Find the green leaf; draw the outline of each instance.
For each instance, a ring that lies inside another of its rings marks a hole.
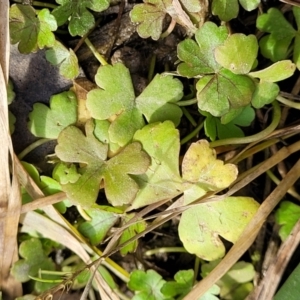
[[[143,113],[149,123],[152,123],[165,120],[169,120],[173,122],[177,126],[179,125],[182,114],[182,110],[175,103],[181,99],[183,95],[183,87],[181,82],[177,79],[175,79],[170,76],[161,75],[157,74],[154,78],[141,94],[136,100],[136,104],[138,109]]]
[[[55,149],[57,155],[63,162],[80,163],[87,165],[79,169],[81,176],[75,183],[68,183],[63,185],[63,189],[67,194],[69,199],[78,204],[85,206],[91,206],[95,201],[98,194],[100,183],[104,181],[106,195],[109,202],[116,206],[120,206],[131,203],[138,191],[138,184],[132,179],[131,174],[143,174],[147,169],[150,163],[148,155],[142,150],[140,143],[133,143],[124,148],[121,152],[106,162],[107,156],[108,146],[102,143],[93,135],[94,127],[91,121],[86,124],[86,136],[76,127],[70,126],[63,130],[58,138],[58,144]]]
[[[175,281],[171,281],[167,282],[162,286],[161,290],[162,294],[168,297],[174,297],[179,295],[182,297],[188,294],[191,289],[192,289],[194,281],[194,271],[192,270],[181,270],[176,273],[174,277]]]
[[[264,106],[273,102],[279,94],[280,90],[278,85],[272,82],[262,81],[260,81],[256,86],[251,103],[252,104],[254,108],[260,108]]]
[[[292,273],[288,278],[283,285],[276,294],[274,298],[274,300],[298,300],[300,296],[299,283],[300,285],[300,265],[299,263]]]
[[[146,272],[139,270],[134,270],[130,275],[130,279],[127,285],[133,291],[139,292],[131,300],[158,300],[171,299],[164,296],[160,291],[165,282],[160,275],[153,270],[149,270]]]
[[[196,300],[220,300],[218,299],[220,298],[215,295],[219,295],[220,291],[220,288],[215,284],[209,288],[205,293],[205,294]]]
[[[251,122],[254,120],[255,116],[255,112],[253,108],[249,105],[245,107],[240,109],[232,110],[230,112],[225,115],[221,117],[221,123],[225,125],[231,122],[236,125],[246,127],[246,126],[250,126]]]
[[[267,68],[259,71],[249,73],[250,76],[258,78],[266,82],[275,82],[280,81],[286,79],[290,77],[294,74],[296,67],[296,65],[289,60],[284,60],[273,64]]]
[[[183,212],[179,225],[179,236],[184,246],[188,252],[196,255],[205,260],[211,261],[223,257],[225,253],[225,247],[219,236],[233,243],[235,243],[243,231],[246,226],[252,218],[259,207],[258,203],[251,198],[247,197],[229,197],[221,201],[198,205]]]
[[[244,137],[244,132],[237,126],[249,126],[255,117],[255,112],[250,106],[246,106],[244,109],[232,110],[227,114],[222,117],[221,119],[214,117],[210,115],[205,119],[204,127],[206,135],[211,138],[212,141],[216,139],[217,136],[220,139],[235,137]],[[231,120],[232,116],[228,115],[237,112],[237,116],[233,115],[233,119]],[[230,122],[227,122],[229,118]]]
[[[227,113],[232,108],[237,109],[246,106],[251,102],[253,93],[255,89],[254,81],[248,76],[244,75],[237,75],[225,69],[216,74],[205,76],[198,81],[196,86],[197,90],[198,108],[204,111],[207,111],[214,116],[221,116]]]
[[[131,10],[130,15],[131,21],[135,23],[140,23],[137,27],[137,31],[141,38],[146,38],[150,37],[154,40],[158,40],[162,32],[163,21],[166,15],[166,10],[168,6],[171,6],[172,2],[169,0],[144,0],[144,3],[135,5],[133,9]]]
[[[178,50],[177,50],[179,59],[183,61],[183,63],[179,64],[177,70],[180,75],[187,77],[193,77],[197,75],[207,74],[212,73],[219,71],[221,67],[216,61],[214,55],[214,51],[219,45],[223,44],[226,39],[228,35],[227,29],[224,25],[219,27],[215,24],[211,22],[205,22],[204,25],[195,33],[196,42],[190,39],[186,39],[178,44]]]
[[[179,194],[182,189],[181,180],[179,173],[179,151],[180,147],[179,132],[175,128],[173,123],[169,121],[165,121],[164,123],[155,123],[147,125],[142,129],[136,132],[134,136],[134,140],[140,142],[145,152],[147,152],[151,159],[151,164],[147,171],[144,175],[134,176],[139,185],[139,191],[131,206],[131,209],[135,209],[167,198],[171,198]]]
[[[83,235],[89,239],[92,245],[97,245],[102,242],[105,237],[112,226],[116,223],[120,216],[114,212],[106,211],[101,207],[97,205],[93,205],[90,209],[86,209],[85,212],[91,217],[91,221],[86,221],[79,225],[78,229]]]
[[[35,238],[31,238],[22,242],[19,247],[19,253],[22,258],[13,264],[11,271],[12,275],[20,282],[26,282],[30,280],[29,276],[37,277],[40,269],[44,270],[55,271],[55,265],[51,259],[47,257],[43,250],[42,245],[39,239]],[[56,283],[48,283],[36,282],[35,287],[38,292],[41,292],[52,287]],[[46,274],[43,278],[49,278]],[[55,279],[52,275],[50,279]]]
[[[287,239],[293,228],[298,221],[300,217],[300,206],[293,203],[289,201],[281,201],[280,206],[277,210],[275,214],[275,218],[277,223],[282,226],[280,227],[279,234],[280,236],[283,241]]]
[[[52,96],[50,99],[50,108],[43,104],[39,103],[34,104],[33,111],[29,114],[29,118],[28,127],[32,134],[38,137],[51,138],[55,139],[63,129],[72,124],[75,124],[77,120],[77,102],[76,95],[72,91],[68,91]]]
[[[264,32],[271,33],[262,38],[259,43],[262,54],[267,58],[271,59],[274,62],[285,59],[287,57],[289,48],[293,38],[295,37],[296,31],[288,21],[284,17],[281,11],[275,8],[270,8],[266,14],[260,15],[257,19],[256,25],[258,29]]]
[[[220,189],[226,188],[236,179],[238,171],[236,166],[232,164],[226,164],[224,165],[223,161],[216,159],[216,155],[215,150],[209,147],[209,143],[205,140],[201,140],[195,143],[192,143],[185,155],[182,162],[182,177],[185,183],[186,189],[194,185],[197,185],[206,191],[214,191]],[[194,199],[187,201],[193,201]]]
[[[251,11],[257,8],[261,2],[261,0],[239,0],[240,3],[243,8],[248,11]]]
[[[212,12],[213,14],[218,16],[222,21],[229,21],[232,19],[237,17],[239,10],[239,5],[237,0],[213,0],[212,5]]]
[[[52,195],[62,191],[61,184],[60,186],[59,182],[54,179],[50,177],[44,176],[40,176],[38,170],[31,164],[25,162],[21,162],[23,166],[34,181],[42,191],[45,195]],[[64,200],[54,205],[57,210],[62,213],[66,213],[66,207],[67,207],[71,206],[67,199]],[[22,199],[23,203],[27,203],[32,201],[33,200],[28,194],[25,190],[22,193]]]
[[[74,183],[78,180],[81,175],[77,172],[77,169],[75,165],[73,164],[68,164],[61,162],[57,164],[53,170],[52,175],[53,179],[54,179],[61,183],[61,184]]]
[[[95,22],[93,15],[88,9],[98,12],[103,11],[109,7],[109,0],[83,0],[79,1],[75,0],[55,0],[60,5],[51,12],[55,17],[59,26],[63,25],[69,19],[69,26],[68,24],[69,31],[72,36],[78,35],[83,36],[94,26]]]
[[[7,87],[7,102],[9,106],[13,101],[15,99],[15,95],[13,83],[11,80],[12,79],[9,79]]]
[[[120,150],[120,146],[116,143],[111,142],[109,135],[109,130],[111,123],[107,120],[94,120],[95,125],[94,134],[97,139],[103,143],[108,144],[109,148],[109,157],[111,153],[116,153]],[[112,131],[112,135],[113,134],[115,133],[117,128],[115,126],[115,130]],[[114,134],[114,137],[113,135],[112,139],[117,139]],[[123,134],[121,135],[126,137],[126,134]],[[123,130],[123,129],[124,128],[120,129]]]
[[[12,44],[19,43],[18,48],[21,53],[26,53],[35,52],[39,49],[43,49],[45,46],[52,47],[55,41],[55,37],[52,31],[55,31],[57,28],[56,20],[50,13],[48,9],[42,9],[36,16],[36,13],[32,6],[29,5],[13,4],[10,9],[10,35]]]
[[[143,220],[138,220],[138,222],[134,224],[131,225],[123,231],[121,236],[119,240],[119,245],[123,244],[131,238],[135,236],[139,233],[145,230],[147,226],[146,222]],[[124,256],[128,254],[128,253],[132,253],[135,252],[138,245],[138,240],[136,240],[121,248],[120,251],[121,255]],[[122,222],[122,226],[124,226],[129,220],[135,216],[135,215],[136,214],[132,213],[130,214],[126,214],[123,219]]]
[[[182,98],[183,92],[182,93],[183,86],[178,80],[168,76],[157,75],[136,100],[129,70],[122,64],[118,63],[112,66],[106,65],[99,68],[95,78],[97,84],[100,88],[95,89],[89,92],[87,96],[87,107],[94,119],[101,120],[113,120],[110,125],[108,131],[108,140],[120,146],[124,146],[132,140],[134,133],[145,125],[142,113],[146,118],[149,122],[162,121],[169,119],[173,121],[176,125],[179,123],[182,114],[181,109],[174,104]]]
[[[253,288],[253,284],[252,282],[254,278],[255,274],[254,266],[250,263],[242,261],[239,261],[231,267],[229,271],[216,283],[220,288],[220,298],[225,299],[246,299],[247,295],[250,293]],[[205,277],[216,267],[220,260],[218,260],[207,263],[201,265],[201,276]]]
[[[223,45],[218,46],[215,50],[215,58],[218,63],[224,67],[228,69],[235,74],[247,74],[251,69],[254,63],[257,56],[258,48],[257,38],[253,35],[247,35],[237,33],[229,36],[226,40]]]
[[[73,79],[78,76],[79,72],[79,68],[77,56],[75,54],[72,49],[69,50],[63,46],[60,42],[56,41],[55,42],[52,48],[46,51],[46,59],[53,65],[59,65],[59,73],[63,76],[68,79]]]

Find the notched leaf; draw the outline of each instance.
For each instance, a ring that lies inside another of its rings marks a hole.
[[[55,0],[60,5],[51,12],[55,17],[59,26],[63,25],[69,19],[69,24],[68,26],[70,34],[73,36],[79,35],[82,36],[87,33],[89,29],[93,27],[95,23],[94,16],[88,9],[90,9],[97,12],[101,12],[109,7],[109,0],[83,0],[79,1],[75,0]]]
[[[77,100],[75,95],[72,91],[68,91],[52,96],[50,99],[50,108],[42,103],[36,103],[33,107],[33,111],[29,114],[29,118],[28,127],[31,133],[37,137],[50,138],[54,139],[58,137],[59,133],[65,128],[70,125],[75,124],[77,120]]]
[[[45,46],[52,47],[55,41],[55,37],[53,33],[57,28],[57,24],[55,19],[50,13],[48,9],[43,9],[37,14],[33,7],[29,5],[13,4],[10,9],[10,35],[12,44],[19,43],[18,48],[21,53],[26,53],[35,52],[39,49],[43,49]]]
[[[226,188],[236,179],[238,172],[237,167],[232,164],[224,164],[224,162],[220,160],[216,159],[216,155],[215,150],[209,147],[209,143],[205,140],[201,140],[197,142],[192,144],[189,148],[183,159],[182,166],[182,176],[185,183],[189,186],[189,183],[196,184],[202,188],[207,191],[214,191],[220,189]]]
[[[253,198],[245,197],[229,197],[225,199],[217,202],[214,202],[200,204],[183,212],[178,228],[179,232],[179,236],[184,246],[188,252],[196,255],[205,260],[211,261],[223,257],[225,253],[225,247],[219,236],[221,236],[230,242],[235,243],[243,231],[258,209],[259,205]]]
[[[59,42],[57,41],[56,40],[52,48],[47,50],[46,53],[46,58],[52,65],[59,66],[59,71],[61,75],[69,79],[73,79],[78,76],[79,72],[79,68],[77,56],[75,54],[72,49],[69,50]]]
[[[111,159],[107,161],[108,145],[100,142],[93,134],[94,126],[92,122],[88,122],[86,126],[86,136],[77,127],[71,126],[62,131],[58,138],[58,144],[55,149],[57,155],[62,161],[85,164],[77,171],[82,175],[75,183],[68,183],[63,185],[63,189],[67,194],[69,199],[78,204],[85,206],[90,206],[95,202],[99,191],[100,183],[104,180],[105,191],[108,201],[115,206],[120,206],[128,204],[133,200],[138,190],[138,184],[131,178],[131,174],[143,174],[147,169],[150,163],[149,157],[141,148],[139,143],[131,143],[118,154]]]
[[[144,175],[136,176],[134,177],[139,185],[139,191],[132,204],[131,209],[135,209],[167,198],[171,198],[181,193],[182,189],[182,181],[179,174],[179,151],[180,147],[179,134],[178,130],[175,129],[174,124],[170,121],[166,121],[162,123],[155,123],[147,125],[142,129],[136,132],[134,136],[134,140],[140,142],[143,148],[151,158],[151,164],[150,166]]]

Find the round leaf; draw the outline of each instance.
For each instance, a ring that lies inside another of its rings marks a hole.
[[[247,74],[251,69],[254,63],[257,56],[258,48],[257,38],[253,35],[247,36],[243,34],[233,34],[227,38],[223,45],[217,47],[215,51],[215,57],[217,62],[224,67],[228,69],[232,72],[236,74]]]

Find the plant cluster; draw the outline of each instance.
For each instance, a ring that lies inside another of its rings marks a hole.
[[[204,278],[227,252],[221,237],[234,245],[260,206],[254,198],[243,196],[229,196],[217,201],[200,201],[226,189],[237,180],[238,172],[237,166],[218,159],[213,144],[227,144],[226,138],[234,144],[249,143],[241,127],[249,126],[255,117],[255,111],[273,102],[274,116],[271,126],[279,124],[277,99],[281,90],[277,82],[290,78],[299,66],[299,41],[298,32],[277,8],[272,8],[257,17],[256,26],[264,35],[260,40],[253,34],[231,33],[228,24],[207,21],[207,2],[191,1],[147,0],[142,3],[136,4],[130,14],[131,20],[138,23],[137,32],[143,38],[159,39],[163,34],[165,19],[172,18],[173,25],[177,24],[186,30],[187,37],[177,45],[178,64],[175,71],[155,75],[139,96],[135,94],[130,71],[121,63],[100,65],[95,78],[96,88],[90,89],[84,99],[74,88],[51,97],[49,106],[37,102],[29,115],[28,128],[38,138],[56,140],[55,154],[50,158],[55,164],[52,177],[40,176],[35,167],[24,162],[24,167],[46,196],[64,192],[64,198],[55,208],[76,240],[86,244],[93,259],[101,255],[97,246],[117,237],[105,258],[117,250],[124,256],[138,248],[138,238],[179,214],[178,235],[183,246],[181,250],[195,255],[197,264],[201,264],[201,270],[179,270],[173,280],[166,280],[154,270],[133,270],[130,275],[113,261],[100,266],[98,270],[112,291],[121,294],[111,272],[123,280],[134,294],[133,299],[181,299],[188,294],[200,276]],[[36,9],[39,3],[31,5],[13,4],[10,9],[10,34],[12,44],[18,43],[20,53],[29,53],[46,48],[46,58],[52,65],[58,65],[61,74],[70,79],[76,78],[80,72],[75,52],[65,47],[54,35],[58,29],[67,28],[71,36],[85,36],[95,25],[94,13],[108,9],[110,2],[105,0],[78,1],[74,0],[56,0],[58,5],[43,3],[50,8]],[[63,278],[55,273],[55,265],[48,255],[53,248],[69,246],[60,242],[46,246],[37,236],[44,233],[41,228],[24,237],[19,249],[21,259],[13,265],[12,273],[21,283],[36,279],[32,292],[43,293],[45,298],[60,289],[80,288],[88,283],[89,275],[84,273],[85,267],[75,255],[76,264],[66,262],[60,271],[77,274],[61,284],[56,283]],[[254,269],[251,263],[239,262],[215,285],[204,295],[209,299],[218,299],[217,295],[225,299],[242,299],[253,287]],[[212,0],[211,13],[225,23],[238,16],[239,9],[254,11],[260,4],[260,0]],[[276,215],[279,224],[283,225],[280,233],[283,239],[288,235],[299,214],[299,207],[290,202],[283,202]],[[82,217],[78,225],[71,224],[64,219],[63,215],[71,205],[76,205]],[[181,140],[179,130],[183,116],[189,120],[196,129],[189,135]],[[145,218],[148,208],[153,209],[165,202],[168,207],[164,213]],[[190,142],[188,147],[180,148],[183,144],[197,136],[203,127],[207,139]],[[192,96],[187,100],[183,82],[192,84]],[[300,25],[300,9],[293,6],[295,24]],[[198,125],[185,106],[192,105],[199,121]],[[46,211],[39,210],[34,217],[53,218]],[[32,201],[30,194],[23,189],[23,203]],[[293,220],[288,219],[289,210],[298,211]],[[265,136],[263,131],[251,139],[260,140]],[[41,269],[48,272],[39,279]],[[264,56],[264,66],[260,61],[260,55]]]

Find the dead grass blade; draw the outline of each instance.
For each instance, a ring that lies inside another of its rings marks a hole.
[[[245,300],[258,300],[262,299],[267,300],[272,300],[283,274],[290,259],[300,242],[300,219],[294,227],[292,231],[284,243],[280,247],[277,256],[269,267],[263,279],[255,289]]]
[[[300,159],[297,162],[280,183],[260,206],[256,214],[247,226],[238,241],[233,246],[227,254],[214,270],[210,274],[197,284],[194,288],[183,300],[197,300],[201,296],[215,283],[230,269],[251,245],[255,239],[261,227],[268,216],[290,188],[300,176]]]
[[[7,0],[0,0],[0,21],[1,19],[0,26],[0,65],[1,65],[4,77],[6,83],[8,82],[9,66],[10,47],[9,28],[9,22],[8,24],[9,16],[9,1]]]
[[[16,166],[20,182],[25,188],[28,193],[34,200],[31,205],[22,207],[22,211],[29,211],[22,215],[20,221],[23,224],[22,231],[29,232],[33,230],[37,231],[42,235],[59,243],[70,249],[76,254],[87,264],[91,263],[90,255],[88,253],[84,244],[84,239],[75,232],[71,230],[69,225],[65,219],[59,214],[51,204],[58,202],[57,200],[62,200],[66,198],[65,193],[60,193],[47,197],[46,198],[40,189],[28,174],[21,164],[17,157],[15,155],[16,162]],[[95,277],[101,296],[108,294],[112,299],[116,300],[120,299],[117,296],[106,283],[98,272],[96,272]],[[44,210],[48,217],[29,210],[39,208]],[[91,271],[95,272],[95,266],[91,266]]]
[[[9,1],[5,0],[0,0],[0,88],[0,138],[1,142],[0,153],[0,237],[0,289],[3,293],[6,299],[14,299],[18,296],[22,296],[22,287],[20,283],[15,281],[10,274],[10,268],[12,263],[18,259],[18,247],[16,238],[17,234],[19,213],[21,208],[21,201],[18,183],[14,170],[14,160],[9,158],[13,156],[13,149],[9,133],[8,118],[8,110],[6,86],[8,82],[9,64],[9,50],[10,46],[9,37],[9,25],[8,21],[9,9]],[[10,162],[12,166],[12,181],[10,177]]]

